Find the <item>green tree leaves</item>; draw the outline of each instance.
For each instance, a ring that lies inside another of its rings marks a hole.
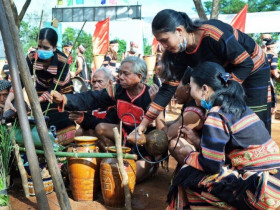
[[[24,21],[21,21],[19,34],[20,38],[23,48],[24,52],[27,52],[28,50],[31,46],[36,47],[37,47],[37,39],[38,29],[39,31],[38,27],[31,26],[30,24]]]
[[[271,11],[280,10],[280,0],[232,0],[221,0],[220,9],[220,14],[231,14],[238,13],[248,2],[248,12],[254,12]],[[210,15],[212,6],[212,1],[205,1],[204,3],[205,13]]]
[[[88,64],[91,64],[92,62],[93,57],[92,50],[92,35],[90,34],[88,34],[84,31],[82,31],[76,42],[75,46],[73,46],[72,54],[73,56],[73,60],[75,60],[76,55],[76,51],[77,47],[81,44],[86,48],[86,53],[85,51],[84,55]],[[67,27],[69,28],[66,28],[62,36],[62,46],[67,43],[72,42],[74,45],[74,42],[77,37],[80,30]]]

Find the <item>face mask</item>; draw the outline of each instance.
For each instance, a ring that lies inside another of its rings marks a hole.
[[[210,110],[212,108],[212,104],[210,101],[209,103],[204,99],[202,99],[201,102],[201,106],[207,110]]]
[[[183,38],[183,42],[179,44],[179,52],[182,52],[186,50],[187,46],[187,41],[185,37]]]
[[[40,50],[39,48],[38,53],[38,57],[43,60],[46,60],[50,58],[54,55],[53,52],[53,50]]]
[[[118,52],[119,48],[118,46],[114,46],[113,49],[114,52]]]

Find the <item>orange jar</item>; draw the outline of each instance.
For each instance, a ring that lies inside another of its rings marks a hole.
[[[124,206],[125,202],[124,188],[122,184],[122,179],[118,165],[117,158],[105,158],[101,161],[100,168],[100,174],[101,188],[104,201],[106,206],[116,208],[120,208]],[[125,170],[127,172],[129,184],[130,193],[133,193],[136,180],[136,164],[134,160],[130,159],[123,159]],[[123,153],[129,153],[131,149],[127,147],[122,147]],[[115,147],[109,147],[110,152],[116,153]]]
[[[70,183],[71,188],[74,200],[77,201],[92,201],[97,194],[98,188],[100,184],[99,181],[99,176],[100,158],[76,158],[72,157],[68,159],[68,167]],[[88,136],[79,136],[74,138],[76,146],[69,152],[86,153],[94,152],[98,152],[98,147],[96,147],[95,143],[98,139],[96,137]]]

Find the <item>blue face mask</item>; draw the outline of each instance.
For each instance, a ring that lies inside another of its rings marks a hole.
[[[38,57],[43,60],[46,60],[50,58],[54,55],[53,50],[43,50],[39,49],[38,52]]]
[[[212,107],[212,103],[210,102],[208,103],[205,99],[201,99],[201,106],[207,110],[210,110]]]

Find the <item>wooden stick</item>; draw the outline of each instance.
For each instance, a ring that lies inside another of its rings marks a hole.
[[[6,55],[8,59],[10,70],[12,76],[13,86],[18,107],[25,107],[22,97],[21,85],[19,75],[19,71],[27,93],[33,113],[39,136],[42,143],[49,170],[51,174],[58,202],[62,210],[68,210],[72,209],[57,162],[47,128],[40,104],[38,100],[38,96],[32,81],[30,72],[27,64],[22,46],[19,37],[19,33],[12,15],[10,0],[2,0],[0,3],[0,28],[6,51]],[[34,145],[26,112],[25,109],[20,108],[17,111],[26,149],[27,149],[27,155],[36,197],[39,209],[45,210],[50,209],[44,187],[39,167],[38,158],[36,154]],[[5,6],[5,11],[1,10],[3,6],[3,1]],[[3,36],[4,32],[9,33],[5,37]],[[3,26],[4,22],[9,22],[8,26],[7,23]]]
[[[126,210],[131,210],[131,196],[128,184],[128,176],[125,170],[123,162],[122,149],[120,136],[117,127],[113,128],[113,129],[115,140],[116,149],[117,153],[117,158],[120,171],[122,178],[122,183],[124,187],[125,201],[125,206]]]
[[[19,146],[16,144],[15,137],[15,133],[12,132],[12,124],[10,123],[8,123],[7,126],[9,133],[11,136],[12,143],[14,147],[14,150],[16,159],[20,174],[22,182],[22,186],[24,190],[25,196],[27,198],[31,197],[30,196],[28,186],[28,181],[25,169],[23,164],[21,158],[19,150]]]

